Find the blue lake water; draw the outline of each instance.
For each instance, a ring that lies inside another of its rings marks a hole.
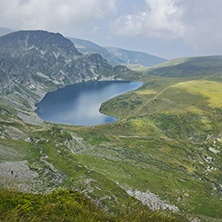
[[[41,119],[54,123],[74,125],[81,125],[86,126],[97,125],[116,121],[118,119],[116,117],[108,116],[103,114],[99,112],[100,104],[111,98],[129,91],[136,89],[143,84],[139,82],[113,81],[96,81],[94,82],[79,83],[62,88],[55,91],[47,94],[40,103],[36,104],[37,108],[38,108],[36,112]]]

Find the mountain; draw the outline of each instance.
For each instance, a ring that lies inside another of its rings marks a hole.
[[[222,56],[202,56],[200,57],[192,57],[173,59],[159,65],[149,70],[146,74],[151,75],[161,76],[174,77],[187,77],[201,76],[208,75],[206,76],[214,75],[212,76],[221,75],[222,71]]]
[[[97,53],[103,56],[110,64],[115,65],[121,64],[124,63],[123,61],[111,53],[106,49],[90,41],[80,39],[76,38],[69,38],[75,45],[79,52],[83,53],[84,54],[90,54]]]
[[[11,32],[14,32],[10,29],[5,27],[0,27],[0,36],[5,35]]]
[[[78,82],[102,79],[105,78],[110,79],[114,79],[122,77],[126,74],[130,73],[129,69],[123,66],[111,66],[100,54],[94,54],[84,55],[77,51],[73,43],[69,39],[65,38],[59,33],[50,33],[46,31],[20,31],[5,35],[0,37],[0,72],[1,76],[0,81],[0,93],[2,93],[5,99],[6,96],[17,102],[27,100],[31,106],[35,109],[35,103],[41,100],[46,93],[60,87]],[[18,97],[24,97],[22,99]]]
[[[164,62],[168,61],[166,59],[151,55],[146,53],[127,50],[122,49],[113,47],[102,47],[90,41],[74,38],[69,38],[75,45],[80,52],[84,54],[98,53],[102,55],[109,63],[114,65],[121,64],[140,64],[144,66],[153,66],[163,62]]]
[[[114,47],[105,47],[108,51],[127,64],[140,64],[144,66],[149,66],[147,67],[158,65],[156,64],[162,63],[167,61],[166,59],[162,58],[152,55],[142,52],[132,51],[118,48]]]

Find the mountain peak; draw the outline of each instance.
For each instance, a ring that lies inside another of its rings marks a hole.
[[[8,34],[0,37],[0,73],[1,77],[0,82],[0,91],[4,92],[8,91],[13,92],[17,85],[31,89],[43,88],[45,92],[56,88],[65,85],[83,81],[95,80],[104,77],[117,78],[120,76],[130,72],[130,70],[113,67],[101,56],[97,54],[89,55],[83,55],[79,53],[72,42],[58,33],[52,33],[45,31],[40,31],[20,31]]]
[[[61,34],[48,32],[46,31],[37,30],[33,31],[20,31],[11,33],[0,37],[0,47],[1,53],[6,54],[10,53],[12,48],[17,50],[21,52],[28,51],[33,48],[40,50],[45,49],[49,50],[50,49],[54,51],[63,51],[65,54],[74,56],[77,55],[82,55],[77,50],[74,45],[71,41],[63,37]]]

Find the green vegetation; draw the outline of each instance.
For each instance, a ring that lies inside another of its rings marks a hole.
[[[155,222],[160,221],[165,222],[188,221],[183,218],[175,215],[159,211],[153,212],[146,207],[130,206],[126,207],[126,211],[119,214],[112,214],[107,212],[100,206],[98,206],[79,192],[78,191],[66,190],[60,188],[57,192],[55,190],[48,194],[27,194],[6,190],[0,190],[0,221],[54,221],[52,222],[61,221],[96,222],[101,221],[118,222],[134,222],[138,221],[143,222],[149,221],[150,222]]]
[[[1,105],[0,114],[1,121],[0,130],[0,170],[1,187],[9,186],[18,190],[41,193],[48,192],[48,195],[36,194],[11,193],[3,189],[1,195],[6,195],[6,200],[14,195],[13,200],[1,204],[2,220],[7,219],[10,214],[14,215],[21,220],[29,219],[43,220],[40,216],[47,215],[49,221],[54,219],[49,208],[39,216],[39,209],[48,201],[52,211],[56,211],[54,220],[63,218],[68,221],[70,216],[69,211],[73,207],[71,202],[67,203],[67,213],[55,210],[62,204],[61,210],[65,206],[64,202],[54,202],[53,198],[64,197],[68,200],[72,198],[80,204],[72,195],[82,196],[83,194],[89,196],[92,202],[83,197],[82,207],[75,216],[79,218],[83,217],[82,212],[89,209],[84,205],[89,203],[91,209],[96,212],[102,212],[102,208],[97,208],[93,205],[94,201],[106,211],[101,219],[97,213],[93,216],[88,210],[86,215],[101,221],[153,221],[149,218],[155,218],[154,221],[183,221],[185,217],[190,220],[195,217],[200,217],[202,221],[221,221],[222,215],[222,115],[222,81],[219,72],[220,64],[210,71],[208,69],[202,72],[205,68],[219,63],[217,57],[213,63],[207,62],[200,66],[202,58],[193,60],[189,58],[169,62],[165,67],[168,72],[163,75],[176,76],[173,78],[131,73],[127,78],[143,82],[143,86],[136,90],[114,98],[102,104],[101,112],[120,118],[117,122],[102,125],[87,127],[62,125],[46,123],[40,125],[28,124],[14,116],[13,110],[7,108],[6,104]],[[7,170],[11,163],[17,164],[32,179],[27,179],[20,174],[16,177]],[[25,205],[25,201],[19,204],[18,199],[29,201],[28,206],[33,208],[20,215],[21,206]],[[188,76],[185,76],[190,64],[200,67],[193,76],[188,71]],[[147,203],[150,208],[154,209],[154,213],[141,204],[137,199]],[[184,69],[180,68],[180,73],[170,68],[183,64]],[[154,70],[159,76],[163,74],[158,67]],[[59,187],[66,189],[52,192]],[[82,194],[74,192],[70,190],[79,190]],[[167,205],[171,211],[165,211]],[[13,203],[11,208],[6,203]],[[20,195],[26,198],[16,198]],[[35,206],[33,200],[38,202]],[[36,200],[42,200],[41,204]],[[176,213],[172,213],[173,208]]]
[[[61,221],[108,221],[109,217],[101,208],[97,207],[88,199],[79,193],[69,190],[65,190],[59,189],[57,192],[53,191],[52,193],[43,195],[39,194],[29,194],[19,193],[15,191],[0,191],[1,200],[0,209],[0,220],[3,221]]]
[[[145,72],[149,75],[161,76],[174,77],[190,77],[190,78],[202,76],[209,76],[211,75],[215,77],[216,75],[221,76],[221,72],[222,64],[221,66],[222,57],[220,56],[206,56],[204,57],[191,57],[185,58],[173,59],[169,61],[158,65],[152,69],[147,72]]]
[[[124,64],[124,65],[133,70],[139,72],[145,73],[152,69],[151,67],[144,66],[140,64]]]
[[[132,93],[125,94],[106,102],[102,105],[101,110],[110,115],[116,115],[122,117],[122,120],[114,123],[95,127],[93,131],[88,128],[78,130],[78,135],[81,135],[87,143],[91,143],[94,148],[86,151],[83,151],[77,155],[78,159],[89,167],[117,182],[127,189],[127,187],[145,192],[148,189],[158,195],[176,205],[183,211],[187,211],[219,218],[221,217],[221,162],[221,133],[222,129],[221,122],[221,93],[222,86],[220,82],[205,80],[188,81],[177,79],[158,79],[152,78],[139,89]],[[136,108],[130,109],[134,104]],[[136,101],[143,101],[139,103]]]

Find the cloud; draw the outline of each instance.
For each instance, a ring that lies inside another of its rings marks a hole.
[[[162,37],[167,38],[165,37],[175,38],[183,35],[184,31],[184,26],[182,22],[181,23],[181,18],[183,14],[183,8],[176,5],[175,0],[146,0],[146,8],[144,11],[140,11],[135,14],[125,15],[118,18],[111,24],[111,28],[116,34],[124,36],[141,36],[141,35],[149,37]]]
[[[140,37],[166,39],[166,40],[179,39],[183,40],[186,44],[191,45],[194,50],[199,51],[203,50],[211,52],[216,52],[221,53],[222,49],[221,38],[222,40],[222,15],[221,11],[222,5],[222,0],[194,0],[145,0],[146,5],[145,5],[144,9],[132,14],[126,14],[119,17],[111,23],[110,28],[117,36],[128,37],[134,37],[138,36]]]
[[[85,25],[93,21],[102,19],[110,13],[114,12],[116,9],[116,0],[75,0],[14,0],[10,1],[6,0],[0,0],[0,26],[8,27],[12,29],[46,29],[52,31],[66,31],[80,27]]]
[[[221,54],[222,50],[222,46],[221,42],[222,36],[222,15],[221,11],[222,5],[222,0],[131,0],[0,0],[0,27],[7,27],[13,30],[26,29],[42,29],[55,32],[60,32],[67,36],[76,36],[94,41],[100,43],[104,40],[105,45],[115,39],[119,39],[120,43],[125,44],[130,39],[133,41],[143,40],[147,42],[157,40],[166,43],[175,41],[185,43],[186,46],[190,47],[197,52],[212,54]]]
[[[222,0],[215,0],[211,1],[207,0],[197,0],[193,1],[189,0],[181,2],[186,10],[183,15],[181,19],[185,25],[185,29],[183,38],[185,42],[193,46],[194,49],[198,51],[202,49],[207,50],[211,53],[213,51],[217,53],[221,53],[222,49],[221,38],[222,40],[222,15],[221,11],[222,5]]]

